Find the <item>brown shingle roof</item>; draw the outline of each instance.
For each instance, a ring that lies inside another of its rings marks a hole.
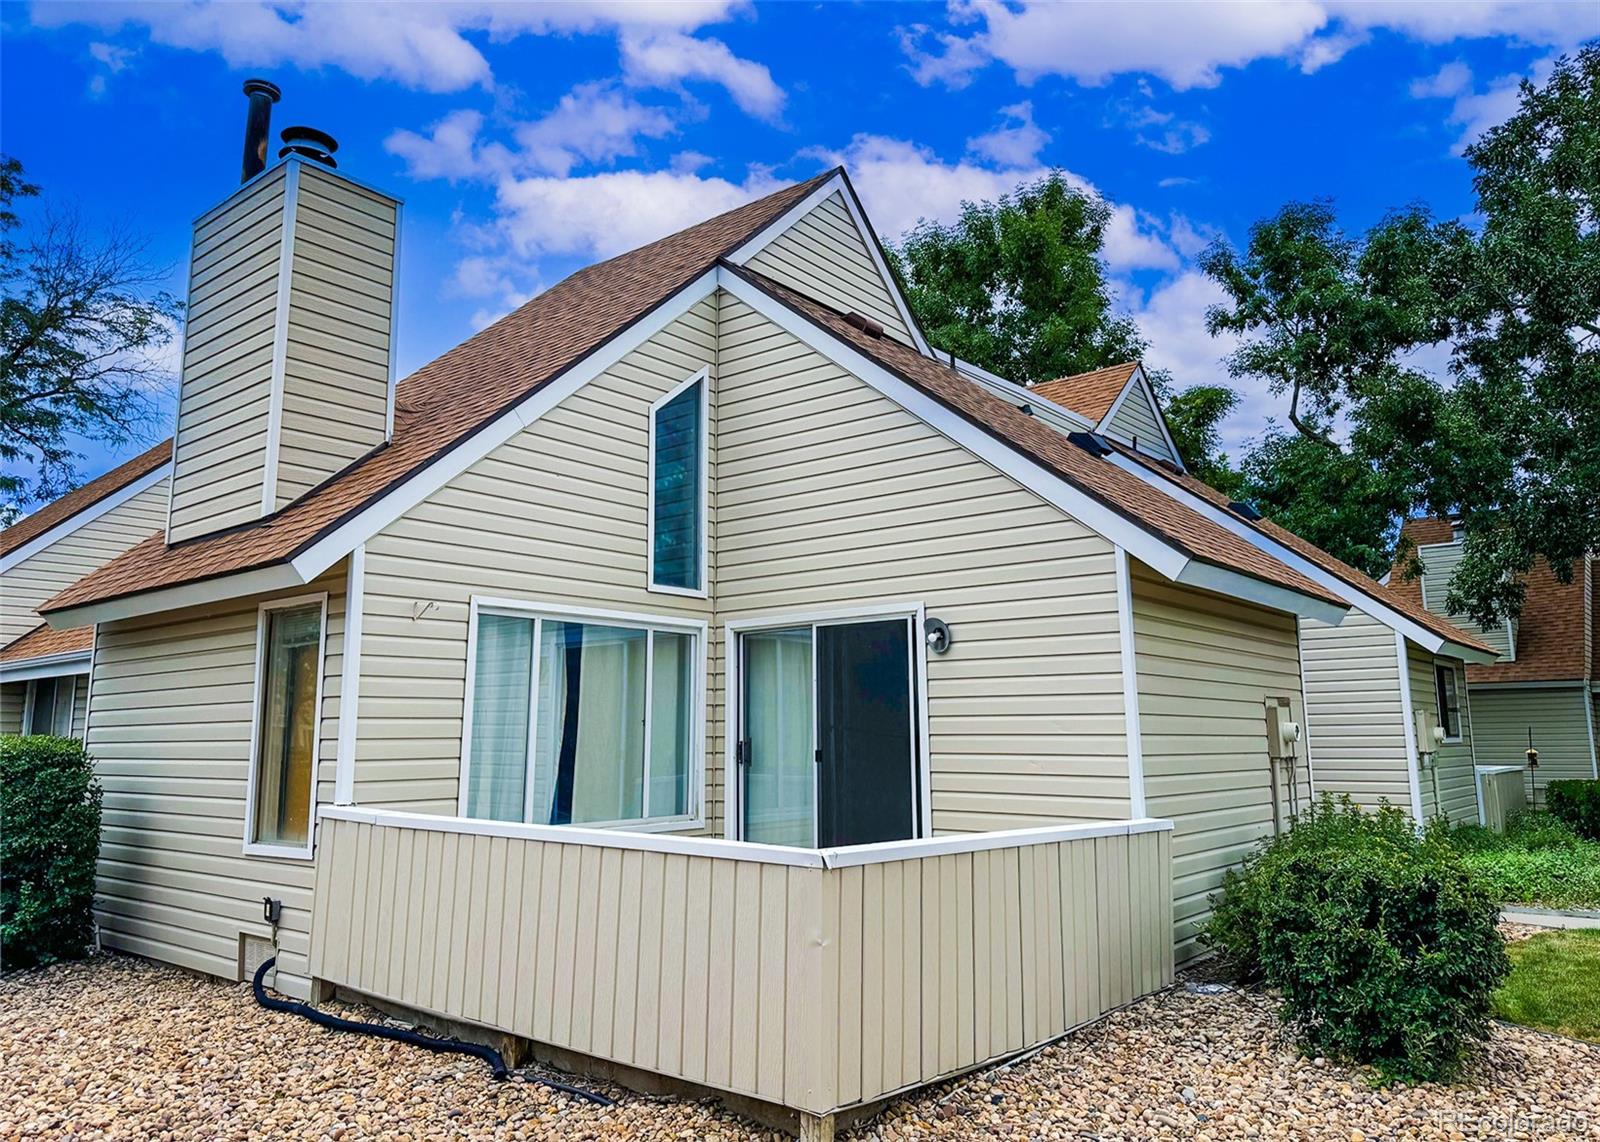
[[[169,461],[172,453],[172,442],[169,438],[95,479],[49,503],[0,532],[0,555],[6,554],[45,533]]]
[[[1098,424],[1110,410],[1138,366],[1138,362],[1127,362],[1032,385],[1030,390],[1053,402],[1081,415]]]
[[[12,662],[75,652],[89,651],[93,644],[93,626],[85,626],[56,630],[42,623],[0,650],[0,662]]]
[[[1492,649],[1445,619],[1423,608],[1418,599],[1407,598],[1299,536],[1266,518],[1252,521],[1240,517],[1240,521],[1286,547],[1352,587],[1387,605],[1436,635],[1455,643],[1492,653]],[[1197,478],[1111,440],[1111,444],[1120,453],[1175,484],[1225,510],[1229,510],[1230,498]]]
[[[1593,563],[1574,562],[1572,583],[1562,584],[1541,558],[1527,575],[1524,608],[1515,633],[1515,659],[1468,667],[1468,681],[1474,683],[1580,680],[1592,676],[1592,663],[1585,652],[1586,592],[1595,592]],[[1451,542],[1453,528],[1447,519],[1426,518],[1408,521],[1401,530],[1417,546]],[[1398,562],[1390,578],[1390,592],[1417,607],[1422,605],[1421,580],[1406,577]]]
[[[1194,558],[1288,588],[1342,607],[1345,602],[1304,576],[1134,476],[1080,448],[1059,433],[962,376],[956,369],[889,338],[878,338],[855,327],[842,314],[753,271],[730,267],[769,295],[1007,445],[1044,466],[1142,528],[1156,534]]]
[[[246,527],[168,546],[159,532],[58,594],[39,608],[45,613],[286,562],[410,474],[423,469],[642,318],[807,196],[837,170],[782,190],[630,252],[580,270],[411,375],[398,387],[394,438],[279,512]]]

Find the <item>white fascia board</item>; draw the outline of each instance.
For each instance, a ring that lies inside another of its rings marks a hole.
[[[76,675],[90,673],[92,650],[83,650],[0,663],[0,682],[19,682],[38,678]]]
[[[882,257],[877,239],[852,189],[842,173],[837,173],[726,257],[727,261],[742,266],[835,193],[839,193],[858,230],[880,276],[889,292],[919,351],[928,357],[933,354],[894,279]]]
[[[1189,555],[1086,493],[1050,469],[1004,443],[734,273],[721,273],[720,284],[725,290],[757,312],[951,440],[1175,582],[1190,562]]]
[[[1125,401],[1136,388],[1144,392],[1166,444],[1179,471],[1187,471],[1180,452],[1171,436],[1163,410],[1141,364],[1137,364],[1124,388],[1095,429],[1103,434],[1107,434],[1108,427]]]
[[[1308,595],[1296,589],[1282,586],[1213,564],[1193,560],[1175,580],[1186,585],[1247,600],[1272,609],[1335,625],[1342,621],[1350,609]]]
[[[1353,608],[1384,624],[1430,653],[1444,653],[1472,663],[1495,662],[1496,656],[1451,642],[1434,633],[1355,586],[1336,576],[1215,504],[1151,470],[1144,464],[1114,452],[1106,459],[1159,490],[1343,599]]]
[[[213,603],[247,596],[303,586],[309,581],[300,579],[291,564],[280,563],[228,575],[49,612],[42,616],[53,628],[64,629]]]
[[[113,492],[0,558],[0,573],[8,571],[63,538],[118,507],[130,499],[155,485],[170,475],[172,467],[170,461]]]
[[[327,569],[538,419],[714,292],[721,272],[713,268],[694,280],[608,342],[569,367],[566,372],[522,400],[428,466],[412,474],[292,559],[292,565],[302,582],[310,582]]]

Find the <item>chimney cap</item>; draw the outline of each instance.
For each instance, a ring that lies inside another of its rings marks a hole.
[[[244,82],[242,90],[245,95],[250,96],[259,94],[267,96],[274,104],[281,99],[281,90],[276,84],[261,78],[251,78]]]
[[[338,143],[332,136],[316,128],[301,125],[284,128],[280,134],[284,146],[279,151],[280,158],[296,155],[336,169],[337,164],[332,155],[338,148]]]

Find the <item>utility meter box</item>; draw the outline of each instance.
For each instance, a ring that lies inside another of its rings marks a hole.
[[[1431,710],[1418,710],[1415,715],[1417,749],[1419,756],[1428,755],[1427,763],[1431,764],[1431,757],[1440,747],[1445,736],[1439,724],[1436,712]]]
[[[1269,755],[1274,758],[1297,758],[1301,726],[1290,717],[1292,712],[1287,699],[1269,698],[1266,702],[1267,738]]]

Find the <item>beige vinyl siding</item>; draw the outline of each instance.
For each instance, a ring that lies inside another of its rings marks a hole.
[[[407,1007],[498,1029],[547,1045],[814,1113],[867,1102],[1029,1048],[1172,980],[1167,831],[1050,842],[1022,841],[982,851],[887,859],[859,867],[796,867],[753,859],[517,837],[492,837],[349,820],[328,820],[318,870],[312,965],[315,977]]]
[[[955,631],[950,653],[928,657],[928,693],[933,828],[940,833],[1002,829],[1077,819],[1126,817],[1129,803],[1113,552],[1110,544],[736,301],[724,296],[720,353],[717,469],[717,622],[844,608],[876,602],[918,600]],[[712,762],[720,766],[723,711],[714,708]],[[718,771],[712,797],[722,796]]]
[[[1430,654],[1408,643],[1408,660],[1414,712],[1431,711],[1437,716],[1437,688],[1434,668],[1436,663],[1455,671],[1461,710],[1461,741],[1443,743],[1436,751],[1434,771],[1419,771],[1419,784],[1425,820],[1441,815],[1454,822],[1474,822],[1479,819],[1472,745],[1472,728],[1464,668],[1454,659],[1436,659]]]
[[[266,462],[278,272],[283,235],[286,166],[279,165],[202,218],[195,228],[177,424],[170,536],[176,542],[259,517]]]
[[[1411,791],[1395,631],[1368,615],[1353,609],[1337,627],[1305,618],[1300,625],[1310,757],[1316,791],[1349,796],[1357,805],[1374,810],[1384,801],[1410,811]]]
[[[10,642],[38,626],[41,620],[36,607],[74,582],[164,528],[168,481],[162,480],[53,542],[5,572],[0,582],[0,645]]]
[[[301,167],[294,223],[294,241],[284,373],[283,403],[276,480],[276,506],[281,508],[385,440],[391,342],[391,302],[397,241],[398,203],[309,163]]]
[[[263,896],[284,901],[276,987],[302,997],[310,992],[307,966],[313,869],[311,862],[243,855],[259,603],[258,598],[100,625],[96,652],[93,703],[87,743],[105,792],[95,911],[104,944],[230,979],[238,978],[241,934],[270,939],[271,929],[261,920]],[[328,605],[317,801],[331,802],[336,748],[345,575],[342,565],[298,594],[327,591]]]
[[[1434,613],[1448,616],[1454,625],[1499,652],[1503,661],[1514,661],[1514,642],[1511,624],[1503,623],[1490,631],[1464,615],[1449,612],[1444,605],[1452,578],[1464,555],[1464,543],[1450,543],[1417,546],[1417,555],[1425,569],[1421,577],[1421,589],[1424,605]]]
[[[715,360],[716,309],[709,298],[367,542],[360,726],[355,795],[358,804],[453,815],[457,804],[470,599],[475,595],[708,619],[710,606],[704,600],[647,591],[648,409],[663,394]]]
[[[747,262],[749,267],[843,312],[857,312],[881,323],[886,332],[905,344],[912,343],[911,333],[869,249],[867,237],[858,229],[840,191],[825,199]]]
[[[22,730],[22,721],[25,708],[28,682],[0,682],[0,734],[20,734]]]
[[[1585,705],[1587,695],[1579,682],[1563,686],[1537,687],[1474,685],[1469,696],[1477,732],[1477,762],[1481,765],[1525,765],[1530,730],[1540,758],[1536,777],[1539,805],[1543,804],[1543,789],[1550,780],[1595,778]]]
[[[1131,381],[1132,386],[1106,427],[1107,435],[1130,444],[1135,443],[1139,451],[1173,462],[1178,459],[1167,444],[1158,419],[1158,414],[1152,405],[1143,385]]]
[[[1208,912],[1207,896],[1221,886],[1223,874],[1273,831],[1272,788],[1266,732],[1266,698],[1288,698],[1293,720],[1304,723],[1294,617],[1166,582],[1135,561],[1131,583],[1147,815],[1173,820],[1174,935],[1180,961],[1197,953],[1196,929]],[[1309,802],[1310,787],[1302,750],[1295,796],[1301,807]],[[1285,810],[1290,806],[1286,784],[1281,793]]]

